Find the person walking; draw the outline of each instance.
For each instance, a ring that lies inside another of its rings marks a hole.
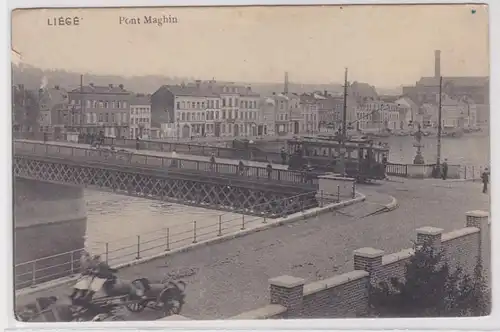
[[[237,168],[238,175],[242,176],[244,175],[245,167],[245,166],[242,160],[240,160]]]
[[[280,156],[281,154],[282,165],[286,165],[287,155],[287,154],[284,147],[281,148]]]
[[[210,158],[210,171],[214,172],[216,169],[216,164],[215,155],[212,151]]]
[[[483,190],[482,192],[486,194],[488,190],[489,177],[490,175],[488,167],[486,167],[481,176],[483,185]]]
[[[267,175],[268,180],[271,180],[273,169],[272,165],[271,164],[270,162],[266,167]]]
[[[445,159],[442,165],[442,179],[445,180],[447,179],[448,171],[448,166],[447,159]]]
[[[136,138],[136,145],[135,143],[136,147],[136,150],[139,150],[140,148],[140,143],[138,135]]]

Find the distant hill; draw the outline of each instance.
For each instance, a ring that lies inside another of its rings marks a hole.
[[[161,86],[167,84],[179,84],[186,82],[194,81],[195,77],[175,77],[155,75],[127,77],[111,75],[102,75],[84,74],[84,84],[93,83],[97,85],[119,84],[123,84],[127,90],[139,93],[153,93]],[[57,85],[69,89],[78,87],[80,83],[80,74],[78,73],[61,70],[44,70],[34,67],[22,64],[12,66],[13,72],[13,84],[24,84],[27,89],[36,89],[41,86],[43,77],[46,77],[49,86]],[[343,87],[339,84],[305,84],[289,83],[289,92],[299,93],[328,90],[330,92],[341,92]],[[251,86],[253,91],[263,94],[270,94],[283,91],[283,83],[257,83],[241,82],[240,84]]]
[[[44,70],[24,64],[17,65],[13,64],[13,84],[24,84],[27,89],[36,89],[40,87],[45,76],[48,86],[58,85],[66,89],[70,89],[79,87],[81,74],[62,70]],[[84,74],[84,84],[93,83],[97,85],[119,84],[123,84],[127,90],[139,93],[153,93],[161,86],[167,84],[178,84],[193,81],[197,78],[191,77],[183,77],[155,75],[127,77],[111,75],[102,75]],[[338,94],[342,93],[343,89],[341,84],[334,83],[326,84],[304,84],[289,82],[289,91],[295,93],[302,93],[318,91],[328,91],[329,93]],[[233,82],[244,85],[251,86],[254,91],[263,95],[270,95],[274,92],[282,92],[284,88],[283,83]],[[385,95],[400,95],[398,89],[377,89],[377,93]]]

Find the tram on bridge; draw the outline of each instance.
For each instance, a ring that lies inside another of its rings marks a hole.
[[[373,180],[380,180],[385,178],[385,167],[389,150],[387,146],[374,144],[374,142],[364,137],[358,138],[351,138],[344,143],[335,136],[320,136],[318,137],[312,137],[294,138],[287,141],[287,152],[289,156],[288,164],[290,170],[298,170],[306,168],[310,168],[320,172],[327,172],[342,173],[343,169],[341,158],[341,154],[344,153],[345,174],[350,177],[357,179],[358,182],[365,182]]]

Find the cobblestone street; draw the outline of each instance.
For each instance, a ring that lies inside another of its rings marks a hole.
[[[379,185],[360,185],[357,190],[367,194],[367,202],[355,206],[360,209],[376,202],[379,193],[397,198],[400,207],[394,211],[363,218],[343,211],[321,215],[316,218],[287,225],[256,233],[241,238],[152,261],[148,263],[120,270],[119,276],[128,279],[145,276],[153,280],[160,280],[167,274],[187,282],[187,302],[181,314],[194,319],[207,319],[226,318],[248,310],[257,308],[268,303],[268,278],[286,274],[304,278],[311,281],[352,270],[352,251],[361,247],[372,247],[382,249],[388,253],[410,247],[415,236],[415,229],[424,226],[436,226],[448,231],[465,227],[465,212],[472,210],[489,210],[489,197],[481,193],[481,184],[470,182],[447,182],[440,180],[404,180],[398,179],[393,182],[385,182]],[[151,319],[150,315],[136,318]],[[355,207],[348,207],[350,212]]]

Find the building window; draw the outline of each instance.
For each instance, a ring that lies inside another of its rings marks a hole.
[[[184,121],[185,121],[185,114],[183,111],[181,114],[181,120]]]
[[[226,119],[226,111],[224,110],[222,110],[222,120]]]
[[[201,105],[202,105],[202,109],[205,109],[205,102],[202,102]]]
[[[216,107],[214,108],[219,109],[220,108],[219,105],[219,100],[216,100]]]
[[[215,119],[218,120],[219,120],[219,111],[216,111],[215,114]]]
[[[176,105],[177,105],[177,109],[180,109],[180,102],[177,102]]]
[[[123,102],[123,108],[127,108],[127,102]]]

